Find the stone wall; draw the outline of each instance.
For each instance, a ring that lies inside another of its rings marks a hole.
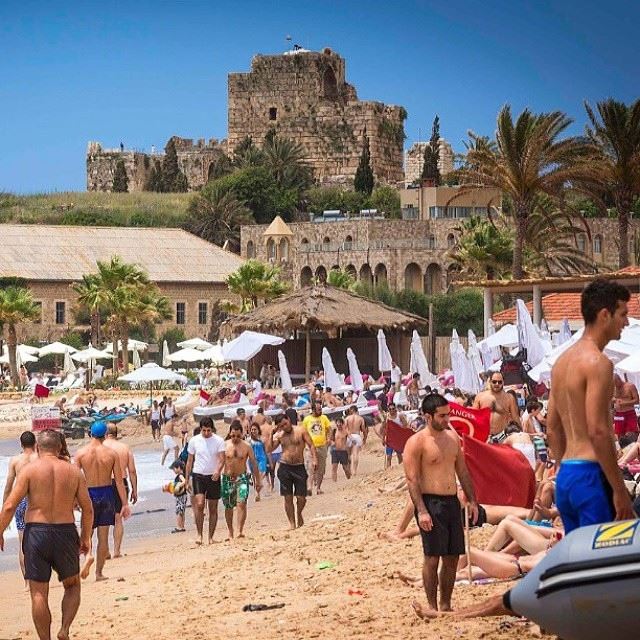
[[[149,154],[137,151],[114,149],[103,149],[99,142],[90,142],[87,151],[87,190],[111,192],[113,183],[113,177],[118,160],[123,159],[128,179],[128,192],[143,191],[154,163],[163,161],[164,153]],[[226,141],[219,141],[213,138],[208,141],[201,139],[196,142],[192,140],[174,136],[179,167],[186,176],[190,191],[199,189],[207,182],[211,166],[226,150]]]
[[[427,146],[429,146],[429,142],[415,142],[405,153],[405,164],[404,168],[405,174],[404,180],[406,185],[411,184],[420,179],[424,162],[424,153]],[[444,138],[440,138],[439,143],[439,158],[438,167],[442,176],[443,176],[453,171],[453,163],[454,153],[452,147]]]
[[[321,52],[299,51],[282,55],[254,56],[250,73],[231,73],[228,78],[228,147],[230,152],[248,135],[258,146],[272,127],[281,135],[292,139],[304,146],[307,161],[313,169],[315,177],[320,183],[352,183],[362,151],[365,134],[369,138],[372,168],[378,182],[395,183],[403,179],[402,160],[405,110],[401,107],[389,106],[379,102],[358,100],[355,88],[345,81],[345,60],[328,48]]]

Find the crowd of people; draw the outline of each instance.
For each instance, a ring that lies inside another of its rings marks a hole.
[[[617,339],[626,322],[628,290],[606,281],[594,281],[582,294],[585,335],[556,362],[549,392],[537,397],[525,386],[507,390],[500,370],[487,375],[487,388],[472,398],[453,386],[426,387],[415,373],[404,378],[395,362],[388,377],[367,380],[361,394],[324,387],[323,372],[316,372],[306,388],[294,394],[267,394],[269,368],[263,366],[256,385],[234,380],[227,394],[211,394],[210,407],[233,393],[250,397],[257,409],[250,415],[242,405],[228,427],[206,416],[193,428],[168,397],[153,403],[150,415],[151,437],[162,442],[161,464],[169,461],[174,479],[163,487],[175,499],[175,534],[187,531],[186,509],[192,506],[196,545],[214,544],[218,521],[218,504],[222,501],[228,540],[244,537],[251,493],[257,501],[278,487],[289,528],[303,527],[308,497],[322,494],[329,463],[333,482],[341,471],[347,480],[358,474],[361,453],[372,432],[384,445],[383,467],[392,466],[394,456],[404,469],[404,480],[387,490],[406,494],[404,508],[396,527],[379,535],[392,542],[420,535],[424,559],[421,577],[397,574],[407,584],[424,587],[427,603],[414,602],[415,612],[423,619],[452,614],[452,598],[456,581],[481,578],[516,579],[526,576],[561,538],[580,526],[636,516],[623,473],[632,481],[640,455],[635,407],[639,398],[634,385],[614,377],[612,364],[601,352],[609,340]],[[120,556],[124,522],[137,498],[137,474],[133,452],[118,438],[117,427],[98,420],[91,427],[91,440],[70,459],[63,437],[57,432],[24,433],[21,438],[22,453],[11,461],[0,520],[1,533],[14,515],[21,535],[21,566],[32,595],[34,622],[40,638],[46,638],[51,621],[46,595],[52,568],[65,586],[62,625],[58,638],[65,638],[79,605],[80,579],[88,577],[95,563],[95,580],[103,580],[106,559]],[[479,504],[458,433],[448,423],[452,403],[490,411],[490,444],[516,449],[529,463],[538,483],[533,506]],[[465,518],[471,528],[488,524],[496,527],[485,548],[466,547]],[[501,598],[493,598],[456,615],[485,615],[513,613]],[[388,434],[398,429],[410,432],[403,446],[393,445]],[[81,512],[80,534],[75,527],[74,510],[78,506]],[[109,530],[113,527],[113,554],[109,548]]]

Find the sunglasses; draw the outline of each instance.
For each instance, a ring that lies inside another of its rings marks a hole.
[[[497,380],[491,380],[491,384],[499,385],[503,385],[504,383],[503,381]]]

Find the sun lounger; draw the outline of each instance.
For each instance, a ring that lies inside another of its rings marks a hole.
[[[249,401],[245,397],[245,400],[241,402],[218,405],[207,405],[202,407],[198,406],[193,409],[193,414],[196,419],[200,419],[204,417],[210,417],[214,419],[222,419],[226,410],[235,410],[240,407],[245,407],[249,406]]]

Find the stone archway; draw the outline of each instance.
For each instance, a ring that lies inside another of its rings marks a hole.
[[[364,283],[369,285],[373,285],[373,274],[370,266],[368,263],[363,265],[360,269],[359,276],[359,280]]]
[[[375,268],[374,275],[374,280],[376,285],[388,284],[388,275],[386,265],[380,262]]]
[[[345,267],[345,271],[351,275],[354,280],[357,280],[358,273],[354,265],[353,264],[349,264]]]
[[[328,65],[324,72],[322,81],[323,87],[323,94],[325,98],[329,99],[334,100],[338,98],[338,92],[337,81],[336,76],[332,67]]]
[[[424,292],[430,295],[440,293],[442,292],[442,269],[437,263],[430,263],[426,269],[424,275]]]
[[[422,272],[420,266],[415,263],[410,263],[406,266],[404,274],[405,284],[405,289],[422,292],[423,291]]]
[[[254,259],[256,256],[256,251],[255,246],[253,241],[249,240],[247,243],[246,250],[246,255],[247,259]]]
[[[326,283],[327,279],[327,271],[325,267],[323,266],[318,266],[315,272],[315,276],[316,280],[320,283]]]
[[[309,266],[305,266],[301,271],[300,276],[300,282],[301,286],[307,286],[312,284],[313,278],[313,271]]]

